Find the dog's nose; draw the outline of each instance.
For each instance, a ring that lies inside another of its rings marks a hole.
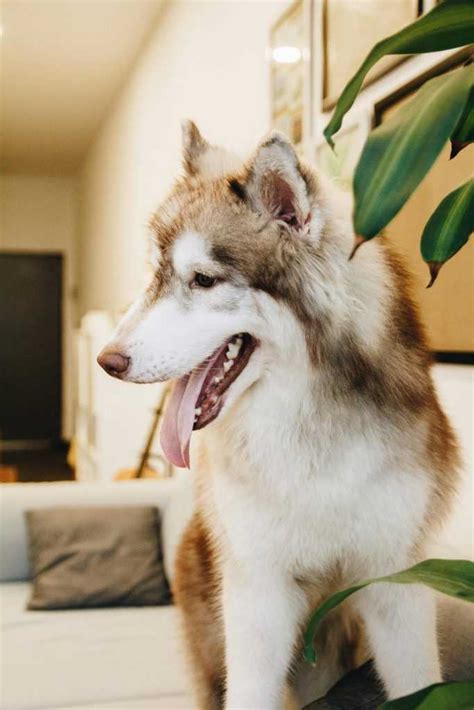
[[[130,358],[118,352],[112,351],[106,349],[101,352],[97,358],[98,364],[110,375],[116,377],[123,376],[129,368]]]

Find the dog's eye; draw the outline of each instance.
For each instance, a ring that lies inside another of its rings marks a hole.
[[[191,283],[191,287],[210,288],[214,286],[218,279],[202,273],[196,272],[193,279]]]

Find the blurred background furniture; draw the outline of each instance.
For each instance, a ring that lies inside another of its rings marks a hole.
[[[0,465],[0,483],[12,483],[17,482],[18,478],[18,470],[15,466],[7,465]]]
[[[1,522],[0,533],[0,582],[2,661],[2,707],[9,710],[91,709],[116,708],[167,710],[192,707],[186,684],[186,672],[180,646],[176,607],[109,608],[56,611],[26,611],[26,605],[30,590],[26,529],[24,519],[24,510],[61,505],[88,506],[154,504],[159,508],[162,518],[162,535],[165,570],[172,585],[174,555],[180,535],[191,513],[190,477],[187,473],[161,481],[140,480],[117,483],[84,483],[72,482],[0,485]]]

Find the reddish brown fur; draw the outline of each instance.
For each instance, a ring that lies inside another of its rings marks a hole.
[[[183,631],[191,668],[199,696],[199,706],[210,710],[222,707],[225,687],[223,630],[219,610],[219,601],[221,582],[211,537],[200,516],[196,514],[188,526],[178,549],[173,590],[176,602],[180,606],[184,619]]]

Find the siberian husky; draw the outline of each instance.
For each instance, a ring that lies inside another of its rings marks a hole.
[[[301,631],[315,605],[340,586],[406,568],[423,558],[426,540],[448,512],[458,478],[459,462],[456,440],[435,393],[430,372],[431,361],[403,267],[380,237],[363,246],[350,261],[354,241],[349,198],[300,161],[289,141],[275,133],[262,142],[248,164],[230,164],[225,152],[208,144],[191,121],[184,125],[184,174],[151,221],[154,276],[148,288],[129,311],[98,361],[109,373],[124,380],[145,383],[177,379],[162,426],[161,445],[173,464],[195,470],[197,509],[179,550],[175,594],[185,620],[185,632],[196,683],[197,707],[264,710],[281,707],[291,693],[293,661],[300,651]],[[321,643],[331,646],[336,663],[351,665],[360,652],[361,627],[389,698],[402,696],[440,680],[433,597],[425,588],[385,584],[355,594],[349,613],[328,625]]]

